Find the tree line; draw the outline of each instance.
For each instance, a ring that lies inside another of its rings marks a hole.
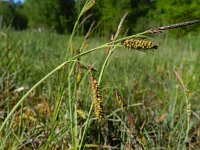
[[[115,31],[120,20],[123,15],[128,11],[128,15],[124,24],[124,33],[132,33],[144,30],[153,27],[168,24],[191,20],[200,19],[200,10],[199,12],[200,1],[198,0],[130,0],[96,0],[94,6],[88,11],[84,14],[82,18],[82,22],[79,27],[79,33],[85,33],[90,27],[92,23],[96,26],[95,33],[101,36],[104,36],[114,32]],[[23,3],[14,3],[11,1],[0,1],[0,22],[1,27],[5,28],[9,27],[13,28],[17,30],[21,30],[29,28],[33,29],[38,28],[42,28],[56,31],[59,33],[71,33],[73,26],[85,0],[27,0]],[[195,31],[199,30],[197,26],[190,28],[185,28],[185,33],[191,30]]]

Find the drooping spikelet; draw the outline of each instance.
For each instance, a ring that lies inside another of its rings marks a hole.
[[[117,102],[120,106],[123,111],[125,110],[127,105],[126,105],[122,99],[121,95],[119,93],[115,88],[114,91],[115,98]]]
[[[92,89],[93,99],[94,109],[95,115],[98,121],[102,121],[104,118],[104,112],[101,94],[97,81],[95,77],[91,77],[92,85]]]
[[[165,30],[167,30],[179,28],[186,26],[192,25],[195,24],[200,23],[200,20],[193,20],[191,21],[183,22],[169,25],[165,26],[163,26],[149,30],[149,33],[160,33]]]
[[[156,49],[159,47],[151,41],[139,39],[125,39],[127,40],[123,40],[121,43],[122,45],[128,48],[140,50],[144,51],[148,51],[150,49]]]

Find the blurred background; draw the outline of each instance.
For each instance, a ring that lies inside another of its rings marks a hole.
[[[120,20],[123,15],[128,11],[128,16],[124,25],[124,32],[130,34],[143,31],[144,30],[153,27],[191,20],[199,19],[200,13],[199,8],[200,4],[199,0],[130,0],[96,0],[95,5],[88,11],[84,15],[82,19],[83,21],[79,28],[79,34],[84,34],[93,22],[97,27],[94,34],[100,36],[104,36],[109,35],[115,31]],[[55,31],[59,33],[71,33],[72,29],[77,17],[80,12],[85,0],[0,0],[0,29],[5,28],[12,28],[16,30],[38,29],[41,30],[51,30]],[[196,32],[198,30],[197,26],[189,27],[180,30],[182,34],[186,34],[192,31]]]

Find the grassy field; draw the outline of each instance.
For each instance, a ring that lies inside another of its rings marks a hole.
[[[1,128],[0,137],[0,149],[4,150],[11,149],[89,149],[194,149],[200,149],[200,106],[199,102],[200,98],[200,57],[199,52],[200,42],[200,35],[193,34],[180,38],[174,38],[165,34],[154,36],[156,42],[159,46],[158,50],[145,52],[119,47],[115,49],[109,58],[105,68],[103,67],[106,59],[106,48],[102,48],[79,58],[79,61],[75,59],[57,71],[32,90],[27,97],[19,103],[22,96],[42,78],[62,63],[70,59],[79,48],[83,52],[109,42],[109,38],[92,38],[87,41],[82,37],[73,37],[72,52],[67,51],[68,47],[69,36],[46,32],[40,33],[28,31],[18,32],[9,30],[0,32],[0,124]],[[103,120],[99,120],[93,106],[96,91],[97,97],[101,95],[102,111]],[[11,110],[18,103],[19,105],[11,115],[5,124],[2,128],[3,123]],[[95,78],[98,80],[99,85],[94,86]],[[91,76],[95,77],[94,78],[91,83]],[[82,42],[86,43],[81,48]]]

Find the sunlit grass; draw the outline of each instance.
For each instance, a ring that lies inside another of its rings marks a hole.
[[[136,147],[160,147],[183,148],[185,142],[191,145],[197,145],[199,141],[191,141],[191,137],[198,138],[197,131],[199,128],[199,106],[198,101],[200,97],[199,90],[200,69],[199,71],[200,58],[198,49],[200,45],[197,41],[200,37],[195,37],[191,36],[176,40],[167,37],[157,40],[159,44],[159,49],[154,52],[143,53],[141,52],[122,48],[115,50],[105,69],[101,84],[102,90],[105,114],[108,115],[114,113],[108,120],[116,120],[103,125],[101,133],[109,131],[116,134],[114,137],[106,136],[107,140],[105,147],[112,144],[114,138],[119,138],[118,144],[123,148],[127,146],[120,139],[124,139],[128,145],[130,140],[137,142]],[[62,147],[69,148],[71,142],[70,127],[72,123],[69,122],[68,90],[68,72],[71,68],[65,67],[64,72],[60,71],[48,79],[30,94],[12,118],[3,130],[1,134],[1,144],[2,149],[26,147],[33,147],[38,141],[41,142],[40,148],[44,148],[48,149],[50,145],[57,146],[61,141]],[[68,37],[51,33],[42,33],[16,32],[10,31],[5,33],[8,37],[0,36],[1,41],[0,45],[1,51],[1,89],[0,93],[1,105],[1,122],[4,120],[5,116],[30,87],[51,70],[64,61]],[[74,88],[78,89],[77,110],[82,110],[82,116],[88,115],[91,102],[91,92],[89,72],[86,70],[82,70],[82,79],[78,88],[71,84],[72,95],[74,95]],[[83,57],[82,61],[92,66],[97,70],[95,74],[99,75],[101,66],[106,56],[105,49]],[[191,106],[191,111],[189,139],[185,140],[185,134],[187,126],[187,121],[186,104],[184,98],[184,94],[180,83],[177,79],[174,71],[178,72],[187,88],[186,94]],[[105,139],[105,135],[99,139],[94,133],[95,131],[99,132],[99,125],[89,125],[86,135],[91,135],[85,138],[85,144],[95,144],[100,145]],[[142,103],[135,107],[129,107],[127,113],[120,111],[114,111],[120,108],[115,101],[113,93],[114,88],[118,89],[128,105]],[[29,108],[36,113],[36,116],[26,119],[26,126],[24,126],[23,120],[16,122],[15,116],[23,113],[23,108]],[[106,39],[93,38],[88,44],[86,48],[98,46],[105,43]],[[78,134],[81,134],[85,119],[81,117],[80,112],[77,114]],[[126,123],[128,118],[132,118],[135,122],[131,124]],[[36,108],[47,102],[41,111]],[[81,43],[83,38],[77,37],[77,43]],[[23,126],[16,127],[12,126],[16,123]],[[34,126],[30,126],[30,121],[34,122]],[[125,134],[130,131],[131,137]],[[76,78],[72,76],[71,83]],[[107,125],[112,126],[112,130],[107,127]],[[41,113],[43,109],[47,113]],[[46,138],[38,138],[43,135]],[[134,132],[129,130],[134,128]]]
[[[1,149],[23,149],[27,148],[38,149],[66,149],[101,148],[122,149],[169,148],[186,149],[190,147],[198,147],[199,111],[198,113],[199,86],[198,82],[200,73],[198,68],[199,64],[199,56],[198,51],[199,43],[193,41],[197,41],[200,37],[193,35],[176,39],[169,36],[161,37],[160,35],[154,36],[156,44],[143,34],[161,32],[165,30],[180,27],[187,24],[192,24],[199,22],[198,20],[148,30],[134,35],[118,38],[123,23],[126,17],[127,12],[122,18],[117,29],[116,33],[111,40],[103,38],[90,37],[91,30],[83,37],[76,35],[82,15],[95,4],[95,0],[87,0],[78,17],[71,35],[60,35],[50,32],[25,31],[19,32],[8,30],[1,32],[0,41],[1,39],[0,47],[2,51],[0,55],[1,63],[0,94],[1,92],[0,113],[1,122],[0,131],[0,139]],[[119,107],[115,100],[116,96],[116,90],[117,92],[118,102],[126,104]],[[148,40],[137,40],[129,38],[137,38],[142,36]],[[138,49],[148,53],[134,51]],[[133,49],[127,49],[122,46],[128,47]],[[91,84],[90,78],[93,79]]]

